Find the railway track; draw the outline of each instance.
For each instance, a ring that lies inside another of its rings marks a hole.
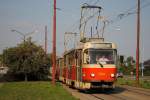
[[[120,86],[113,90],[92,90],[84,92],[80,92],[76,89],[72,89],[66,86],[64,86],[66,90],[67,90],[74,96],[80,99],[81,100],[150,100],[147,98],[150,98],[150,92],[149,92],[150,90],[143,89],[139,88],[124,86],[122,87]]]
[[[127,86],[126,88],[124,87],[118,87],[113,91],[107,91],[107,90],[102,93],[98,93],[100,92],[92,94],[93,95],[96,97],[100,97],[101,99],[102,100],[102,99],[105,100],[109,100],[111,97],[111,100],[148,100],[148,99],[150,96],[150,90],[140,88],[130,87]]]
[[[90,95],[98,99],[99,100],[110,100],[108,99],[115,100],[128,100],[124,98],[119,96],[114,95],[110,95],[100,94],[92,94]]]
[[[125,91],[119,92],[121,90],[117,91],[119,90],[117,89],[113,91],[106,91],[108,90],[101,92],[99,92],[91,94],[90,95],[98,99],[99,100],[111,100],[109,99],[114,100],[148,100],[148,99],[150,96],[147,92],[147,94],[142,92],[137,92],[137,90],[131,90],[131,91],[127,89],[121,88]]]
[[[90,93],[88,94],[98,99],[99,100],[111,100],[109,99],[114,100],[128,100],[129,98],[125,96],[121,95],[118,94],[121,92],[123,92],[123,90],[120,90],[120,88],[116,90],[108,90],[110,89],[102,90],[98,90]]]
[[[90,95],[98,99],[99,100],[105,100],[105,99],[93,94]]]
[[[121,87],[126,89],[126,91],[132,92],[142,95],[150,96],[150,90],[148,89],[139,88],[127,86],[121,86]]]

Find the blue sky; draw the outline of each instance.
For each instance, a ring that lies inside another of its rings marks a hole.
[[[33,41],[39,45],[44,45],[44,26],[47,25],[48,27],[48,52],[51,52],[52,40],[52,0],[0,0],[0,51],[2,54],[2,50],[8,47],[12,47],[15,46],[22,41],[22,37],[20,34],[13,32],[9,31],[12,29],[15,29],[23,33],[28,33],[36,30],[38,31],[31,35],[33,39]],[[80,17],[80,8],[83,3],[87,3],[92,4],[98,0],[58,0],[57,1],[57,8],[60,8],[61,10],[57,10],[57,51],[59,56],[63,53],[64,49],[63,42],[64,44],[64,33],[67,32],[78,32],[79,34],[78,26],[79,28],[79,23],[78,21]],[[127,17],[126,17],[119,21],[114,23],[107,26],[104,34],[105,40],[110,41],[116,42],[118,46],[118,50],[119,54],[122,54],[128,56],[134,56],[135,58],[136,42],[136,15],[134,14]],[[136,7],[137,1],[138,0],[99,0],[100,1],[96,4],[102,6],[103,8],[101,15],[108,17],[110,19],[116,18],[118,14],[122,13],[133,7],[134,8]],[[149,21],[150,15],[150,6],[146,6],[148,7],[143,8],[141,14],[141,59],[150,59],[150,44],[149,46],[150,41],[149,36],[150,38],[150,19]],[[141,0],[142,5],[144,5],[150,3],[150,1],[148,0]]]

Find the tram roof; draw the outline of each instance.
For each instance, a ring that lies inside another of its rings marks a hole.
[[[76,47],[77,48],[73,48],[69,50],[64,52],[64,56],[65,55],[73,51],[78,50],[92,48],[108,49],[117,49],[117,45],[115,43],[111,42],[106,42],[105,43],[104,38],[89,38],[86,40],[87,41],[83,43],[83,42],[78,43]]]

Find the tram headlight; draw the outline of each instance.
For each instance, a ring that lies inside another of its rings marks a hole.
[[[95,74],[93,73],[92,72],[91,77],[95,77]]]
[[[115,77],[115,75],[113,74],[111,74],[111,77]]]
[[[85,77],[87,75],[83,73],[82,76]]]

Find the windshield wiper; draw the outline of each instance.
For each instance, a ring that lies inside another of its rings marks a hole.
[[[102,65],[99,61],[98,64],[101,65],[99,66],[103,68],[103,63]]]

